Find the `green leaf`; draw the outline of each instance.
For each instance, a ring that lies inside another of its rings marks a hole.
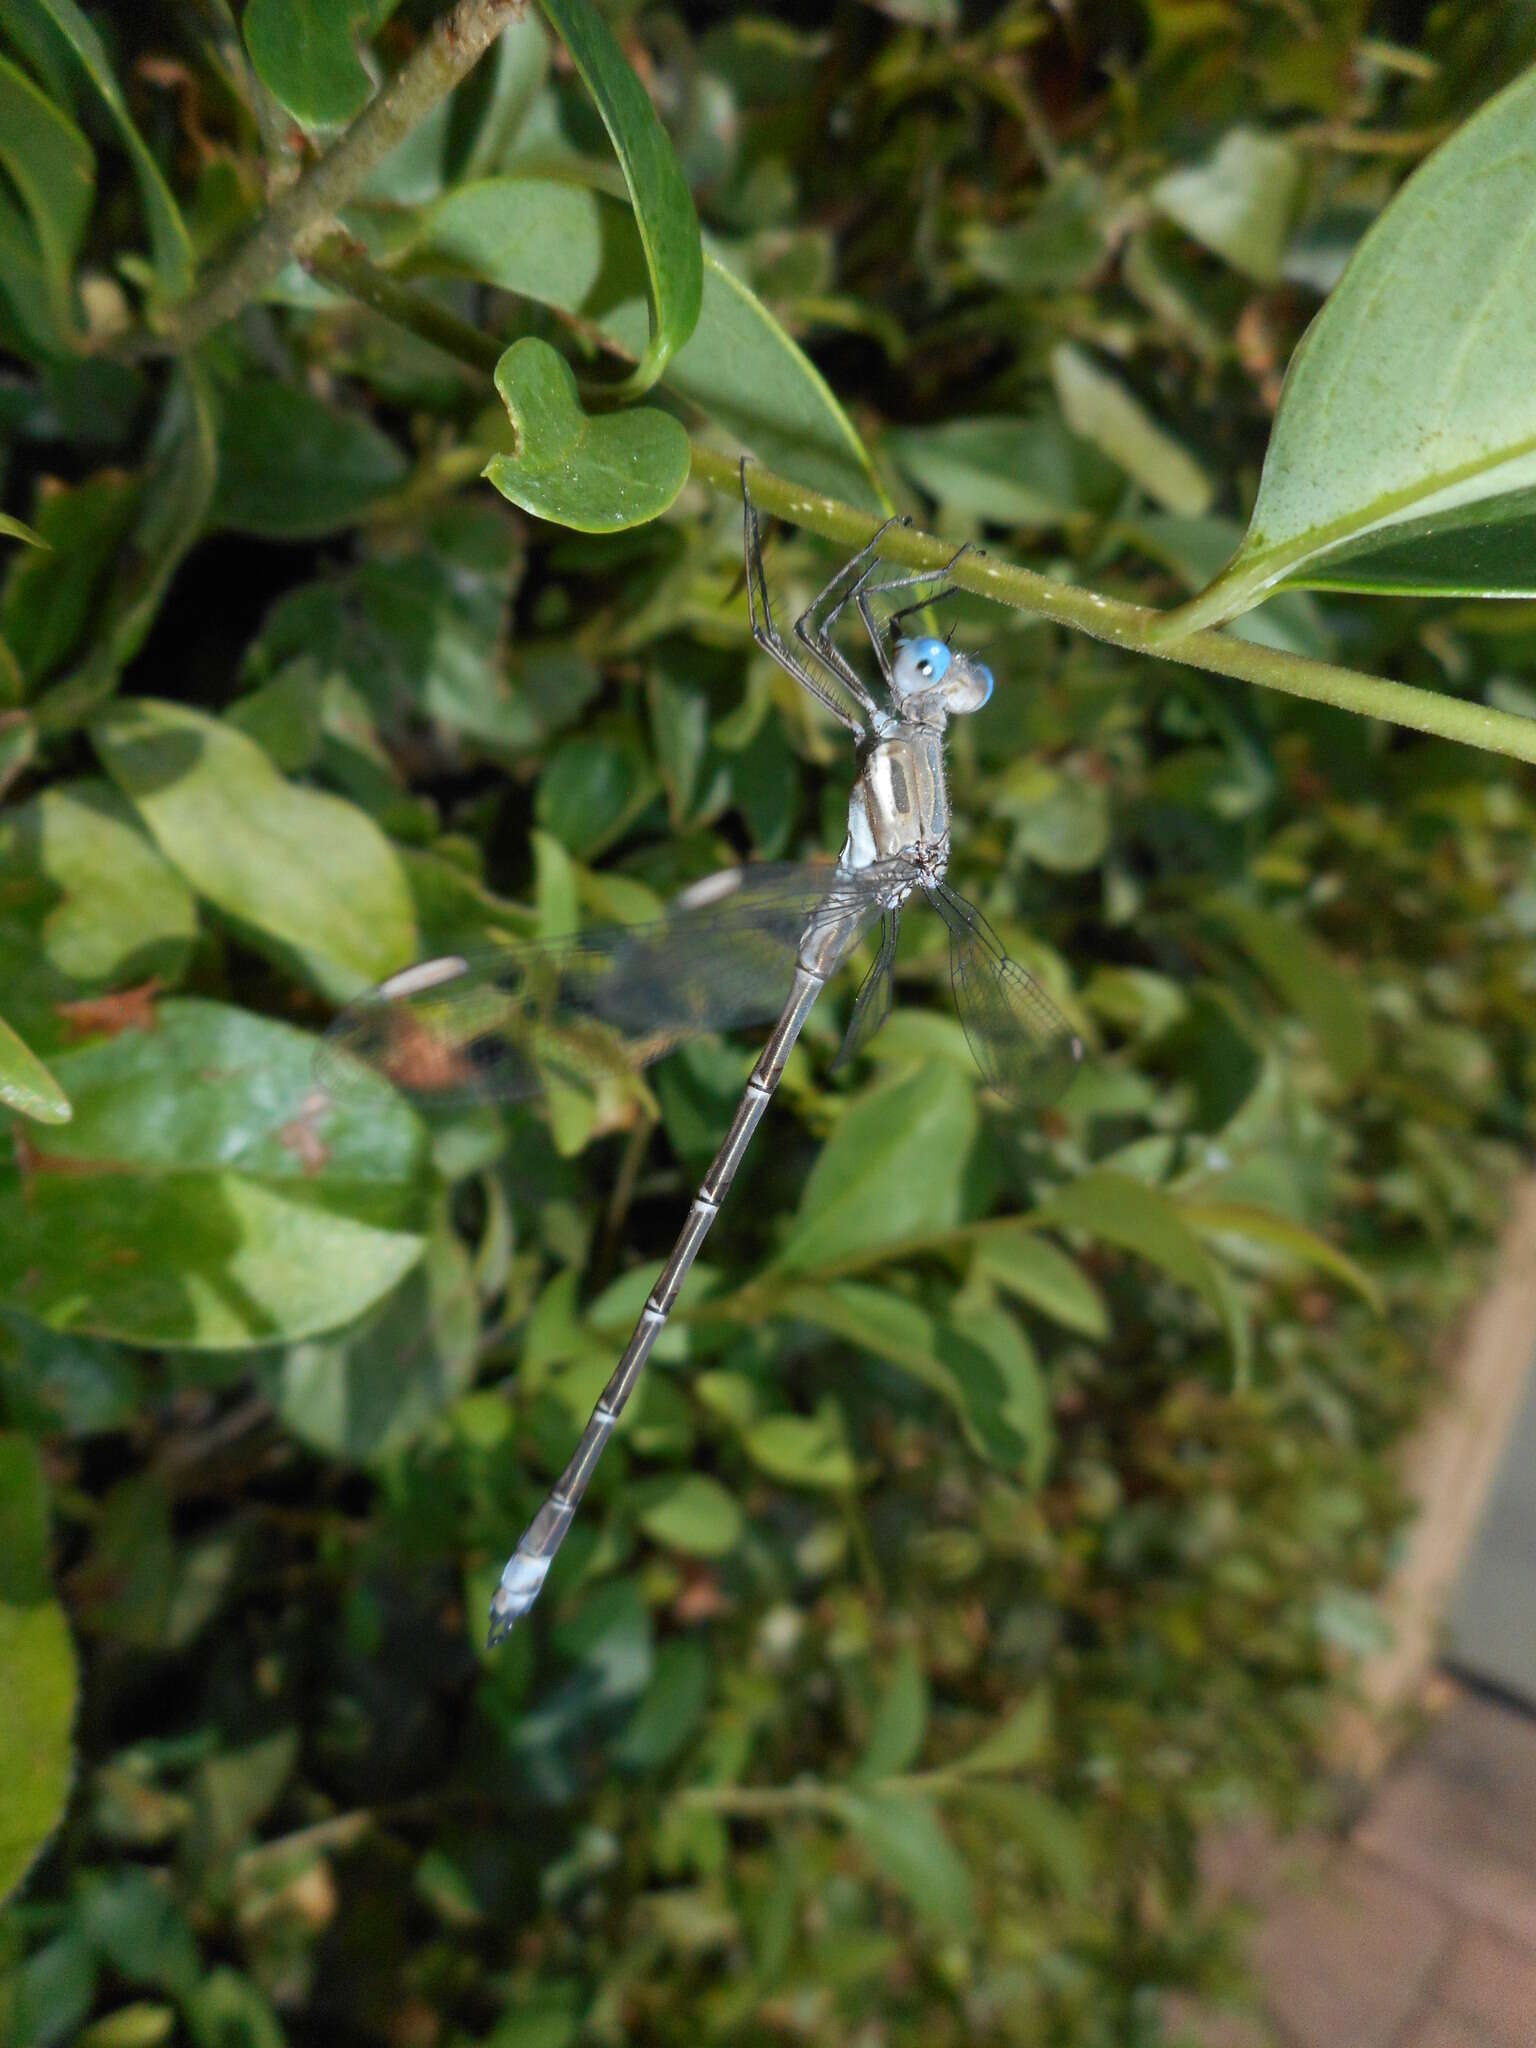
[[[226,724],[180,705],[138,698],[115,707],[95,723],[91,733],[104,763],[165,854],[199,893],[223,912],[289,946],[330,962],[366,983],[376,982],[415,958],[417,942],[409,888],[395,850],[362,811],[334,796],[288,783],[256,743]]]
[[[691,1473],[644,1482],[634,1490],[639,1524],[655,1542],[689,1555],[716,1557],[725,1555],[739,1543],[745,1523],[737,1500],[716,1480],[704,1474]]]
[[[313,1038],[276,1022],[216,1003],[176,999],[158,1005],[151,1030],[130,1030],[56,1057],[53,1069],[76,1111],[71,1125],[33,1137],[25,1162],[0,1163],[0,1296],[28,1315],[59,1330],[83,1331],[143,1344],[231,1350],[303,1337],[351,1320],[396,1285],[421,1253],[419,1218],[425,1137],[414,1115],[384,1081],[360,1072],[340,1103],[315,1093]]]
[[[16,539],[28,545],[41,549],[47,549],[50,543],[19,519],[4,513],[0,513],[0,536]]]
[[[458,188],[429,212],[409,249],[410,266],[473,276],[591,321],[628,354],[641,354],[648,330],[645,264],[632,218],[616,202],[584,186],[553,178],[511,177],[485,180]],[[805,485],[870,509],[888,509],[861,441],[820,373],[744,283],[715,256],[705,253],[702,305],[694,334],[665,368],[662,385],[725,428],[769,466]]]
[[[222,1964],[210,1971],[183,2001],[190,2036],[196,2048],[286,2048],[285,2033],[274,2011],[255,1983],[228,1966]]]
[[[854,1775],[860,1782],[869,1783],[895,1776],[907,1770],[920,1756],[926,1735],[929,1709],[929,1687],[923,1663],[912,1644],[904,1644],[897,1654],[891,1675],[871,1718],[869,1736]]]
[[[154,978],[168,986],[179,980],[197,932],[196,908],[189,889],[142,832],[122,799],[104,782],[59,783],[0,816],[0,980],[7,1016],[31,1043],[49,1056],[66,1036],[55,1006]]]
[[[369,77],[359,55],[358,40],[377,29],[393,10],[393,0],[249,0],[240,23],[247,51],[261,81],[289,113],[308,126],[338,125],[352,119],[369,97]]]
[[[1051,526],[1111,502],[1119,484],[1113,467],[1049,413],[956,418],[931,427],[897,428],[887,433],[881,445],[898,467],[946,511],[1005,525]]]
[[[1109,1335],[1109,1316],[1103,1297],[1075,1260],[1027,1228],[1011,1227],[1004,1231],[988,1231],[978,1238],[972,1260],[972,1273],[985,1277],[1044,1313],[1057,1323],[1094,1340]]]
[[[219,396],[218,485],[211,512],[211,524],[272,539],[310,538],[345,530],[406,479],[408,464],[394,442],[363,414],[331,408],[300,385],[254,375]]]
[[[1226,1239],[1239,1239],[1275,1253],[1288,1262],[1299,1262],[1329,1274],[1350,1288],[1378,1314],[1385,1314],[1385,1302],[1378,1282],[1344,1251],[1293,1218],[1249,1204],[1185,1200],[1180,1209],[1190,1226],[1219,1244]]]
[[[749,1456],[770,1476],[790,1485],[842,1490],[853,1487],[857,1473],[839,1409],[830,1398],[820,1404],[813,1418],[783,1413],[765,1416],[747,1423],[742,1439]]]
[[[844,1114],[813,1167],[790,1232],[774,1264],[781,1270],[804,1272],[833,1266],[951,1228],[962,1218],[967,1161],[977,1130],[977,1112],[968,1079],[949,1067],[935,1066],[859,1097]]]
[[[1212,483],[1195,459],[1166,431],[1120,381],[1102,369],[1086,351],[1069,342],[1059,343],[1051,355],[1051,368],[1059,404],[1068,426],[1119,465],[1152,499],[1170,512],[1186,515],[1201,515],[1209,509],[1214,493]]]
[[[1419,588],[1505,595],[1536,595],[1536,279],[1525,252],[1536,218],[1536,164],[1528,145],[1536,104],[1536,69],[1489,101],[1418,169],[1367,233],[1291,362],[1247,536],[1227,569],[1197,598],[1170,615],[1164,630],[1173,635],[1246,610],[1282,579],[1336,588]],[[1497,541],[1485,555],[1485,525]]]
[[[586,532],[610,533],[653,520],[675,500],[689,475],[690,456],[687,435],[676,419],[650,406],[591,416],[582,411],[574,375],[562,357],[543,340],[526,336],[502,354],[494,373],[516,435],[515,453],[494,456],[482,472],[502,495],[536,516]]]
[[[1051,1731],[1051,1697],[1045,1686],[1039,1686],[1022,1701],[991,1734],[969,1751],[946,1765],[947,1772],[972,1776],[1004,1775],[1039,1763],[1048,1749]]]
[[[146,2000],[136,2000],[117,2007],[89,2025],[76,2037],[75,2048],[160,2048],[160,2044],[170,2041],[176,2031],[177,2015],[173,2005]]]
[[[969,1873],[945,1831],[932,1804],[921,1798],[896,1794],[882,1796],[844,1793],[837,1797],[835,1810],[861,1845],[876,1871],[907,1898],[920,1918],[941,1932],[962,1936],[974,1932],[974,1900]]]
[[[1215,513],[1192,519],[1169,514],[1143,513],[1139,516],[1115,522],[1115,529],[1181,578],[1189,589],[1201,589],[1227,560],[1242,537],[1238,523]],[[1258,611],[1235,620],[1230,629],[1235,637],[1257,644],[1324,660],[1332,658],[1334,645],[1314,599],[1303,590],[1278,592]]]
[[[0,160],[29,212],[47,284],[52,324],[61,338],[71,337],[76,325],[72,278],[94,196],[95,162],[89,143],[73,122],[16,67],[0,57]]]
[[[1082,165],[1067,163],[1054,173],[1048,187],[1023,219],[998,227],[976,221],[961,228],[961,243],[968,260],[978,274],[1009,292],[1030,295],[1065,290],[1085,282],[1105,258],[1104,195],[1098,180]]]
[[[156,161],[135,126],[104,47],[93,25],[75,0],[37,0],[71,46],[114,119],[136,173],[147,216],[157,281],[162,298],[170,302],[190,291],[195,268],[194,248],[182,217]]]
[[[169,385],[136,512],[134,531],[108,595],[103,639],[113,672],[139,652],[178,568],[202,532],[214,500],[217,471],[214,407],[206,378],[195,361],[181,364]]]
[[[173,1896],[168,1875],[130,1864],[109,1876],[93,1872],[82,1888],[79,1910],[83,1931],[102,1957],[131,1982],[155,1984],[182,1996],[191,1991],[199,1974],[198,1948],[187,1920]]]
[[[1279,994],[1311,1028],[1343,1083],[1357,1085],[1374,1063],[1374,1033],[1369,1005],[1358,981],[1340,969],[1326,949],[1294,920],[1226,896],[1208,900],[1204,912],[1229,930]]]
[[[651,387],[668,362],[689,339],[699,319],[703,286],[701,241],[692,198],[669,141],[644,90],[592,0],[541,0],[544,11],[565,45],[603,117],[626,180],[649,273],[652,310],[650,341],[636,369],[621,389],[635,396]]]
[[[137,479],[108,471],[81,484],[39,495],[32,517],[44,550],[10,558],[0,599],[0,631],[30,685],[46,677],[74,650],[101,604],[103,588],[137,509],[141,487]]]
[[[1277,280],[1302,183],[1302,166],[1288,142],[1241,126],[1227,132],[1206,162],[1170,171],[1152,187],[1154,205],[1192,236],[1240,271],[1264,284]]]
[[[1174,1201],[1166,1192],[1112,1168],[1092,1169],[1047,1198],[1030,1216],[1035,1227],[1074,1228],[1139,1255],[1202,1297],[1224,1327],[1239,1376],[1246,1373],[1250,1352],[1250,1333],[1235,1294]]]
[[[439,1230],[429,1241],[425,1256],[358,1326],[333,1339],[314,1339],[290,1348],[270,1370],[279,1414],[295,1434],[320,1452],[362,1463],[411,1441],[471,1383],[478,1357],[479,1315],[469,1258],[458,1238]]]
[[[45,1481],[37,1451],[28,1438],[0,1434],[0,1724],[6,1731],[7,1768],[0,1775],[0,1903],[14,1892],[64,1815],[73,1772],[71,1738],[78,1688],[75,1652],[62,1607],[52,1596],[48,1574],[48,1508]]]
[[[0,1105],[40,1122],[51,1124],[67,1123],[72,1115],[69,1101],[48,1069],[4,1019],[0,1016]]]
[[[713,1678],[713,1663],[702,1642],[687,1638],[664,1641],[657,1650],[653,1680],[619,1739],[610,1747],[609,1755],[623,1769],[640,1773],[654,1773],[679,1754],[700,1724],[708,1704]]]
[[[1006,1469],[1024,1469],[1034,1481],[1043,1476],[1052,1438],[1043,1384],[1032,1348],[1012,1318],[1000,1311],[972,1308],[960,1327],[933,1316],[911,1301],[878,1287],[852,1281],[831,1285],[794,1287],[774,1294],[775,1310],[808,1322],[901,1369],[942,1397],[957,1414],[975,1451]]]
[[[1066,1899],[1079,1902],[1089,1896],[1095,1873],[1095,1858],[1084,1822],[1071,1808],[1028,1784],[983,1778],[965,1779],[954,1785],[954,1794],[981,1819],[992,1839],[1004,1841],[1026,1854]]]

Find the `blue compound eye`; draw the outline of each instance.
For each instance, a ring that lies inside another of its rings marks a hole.
[[[942,639],[927,637],[911,642],[909,646],[912,668],[924,687],[942,679],[951,664],[951,651]]]
[[[970,666],[973,674],[984,686],[984,693],[979,708],[983,707],[989,702],[995,686],[993,674],[989,667],[979,662],[972,662]]]

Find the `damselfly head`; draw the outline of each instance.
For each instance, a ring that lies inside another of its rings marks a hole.
[[[927,636],[898,642],[892,667],[892,687],[904,707],[918,708],[912,700],[923,700],[923,709],[941,710],[948,715],[964,715],[981,709],[989,701],[994,685],[992,673],[984,664],[950,648],[944,640]]]

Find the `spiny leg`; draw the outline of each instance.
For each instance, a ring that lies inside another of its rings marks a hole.
[[[741,478],[744,509],[744,553],[749,605],[750,632],[755,644],[772,657],[794,680],[826,706],[858,740],[863,740],[865,728],[830,691],[796,657],[784,641],[774,621],[763,562],[759,517],[747,487],[745,456],[741,461]],[[858,701],[873,713],[875,707],[860,685],[854,690]]]
[[[911,519],[904,515],[894,515],[882,524],[858,553],[839,568],[818,595],[794,623],[794,634],[812,654],[835,672],[862,706],[874,717],[878,708],[850,663],[831,639],[829,625],[839,614],[848,600],[846,594],[827,620],[817,624],[816,613],[845,579],[858,573],[853,588],[858,588],[874,570],[880,541],[893,526],[911,526]]]
[[[838,611],[849,601],[855,601],[887,682],[891,679],[891,664],[886,645],[886,633],[894,646],[900,620],[962,594],[958,585],[948,585],[913,605],[902,608],[890,617],[884,634],[875,619],[870,601],[873,596],[942,580],[975,545],[966,541],[941,569],[933,572],[918,572],[876,582],[866,574],[840,604]],[[835,620],[836,611],[827,622]]]

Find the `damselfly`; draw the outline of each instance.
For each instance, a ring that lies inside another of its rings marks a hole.
[[[533,1606],[608,1439],[632,1394],[824,983],[878,923],[879,949],[855,1001],[840,1061],[864,1047],[890,1011],[900,912],[913,895],[924,895],[948,926],[954,996],[971,1049],[986,1080],[1017,1103],[1041,1107],[1061,1093],[1082,1053],[1081,1042],[1042,987],[1006,953],[984,917],[946,884],[951,830],[944,757],[947,719],[982,709],[994,690],[989,668],[934,636],[904,634],[903,621],[953,593],[948,586],[878,622],[874,598],[943,581],[931,573],[881,576],[877,550],[891,520],[839,571],[794,625],[795,647],[783,639],[773,617],[763,565],[759,520],[743,467],[744,545],[751,637],[851,733],[858,755],[845,844],[836,865],[748,865],[693,886],[654,924],[589,932],[565,942],[516,948],[482,960],[438,958],[400,973],[342,1015],[330,1034],[338,1051],[366,1059],[408,1091],[426,1099],[532,1096],[562,1069],[605,1054],[643,1064],[695,1032],[726,1029],[778,1014],[728,1131],[694,1198],[681,1232],[569,1463],[507,1563],[490,1607],[493,1645]],[[871,640],[886,701],[878,701],[832,638],[838,618],[854,604]]]

